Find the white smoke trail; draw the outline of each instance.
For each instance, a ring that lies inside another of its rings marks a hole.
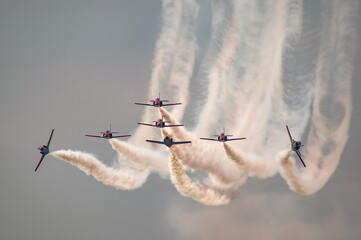
[[[153,62],[152,75],[151,77],[148,95],[149,99],[153,99],[157,96],[159,92],[166,92],[163,90],[167,90],[169,84],[169,80],[173,59],[176,49],[176,44],[179,36],[179,32],[182,21],[182,1],[163,0],[162,5],[162,13],[163,27],[159,38],[156,44]],[[144,136],[151,138],[153,138],[160,135],[152,128],[138,128],[129,141],[134,144],[145,146]],[[155,111],[149,107],[145,109],[142,118],[142,122],[149,122],[155,120],[157,116]]]
[[[105,166],[105,165],[90,154],[78,151],[64,150],[58,150],[60,151],[51,152],[50,154],[55,157],[61,159],[70,163],[76,166],[87,174],[91,174],[94,178],[106,185],[109,185],[121,190],[130,190],[141,187],[146,180],[149,173],[148,172],[150,171],[146,170],[141,171],[126,169],[117,169],[110,167]]]
[[[309,133],[306,144],[304,156],[307,166],[301,173],[295,174],[294,166],[287,164],[284,168],[284,176],[289,185],[296,182],[301,186],[301,192],[298,187],[291,189],[301,194],[311,195],[323,187],[335,170],[339,162],[340,157],[348,137],[348,132],[351,115],[350,82],[352,78],[354,54],[354,50],[357,42],[354,30],[356,27],[355,22],[358,6],[358,1],[349,1],[345,5],[343,1],[334,1],[322,1],[322,7],[326,8],[323,14],[323,20],[321,46],[316,79],[315,93]]]
[[[160,153],[160,151],[156,151],[148,149],[142,148],[137,147],[128,143],[120,141],[116,139],[110,139],[109,141],[112,146],[112,148],[129,161],[136,163],[147,169],[155,171],[161,174],[167,174],[169,171],[168,165],[168,161],[166,155]]]
[[[192,115],[197,122],[198,120],[198,114],[202,111],[203,107],[206,103],[208,92],[208,76],[209,70],[216,60],[221,48],[223,39],[224,32],[225,32],[229,23],[229,18],[228,18],[230,10],[229,11],[228,1],[210,0],[211,15],[210,22],[211,20],[211,25],[209,30],[210,32],[209,40],[203,44],[207,46],[205,49],[205,55],[200,62],[200,66],[198,72],[194,77],[197,82],[194,82],[193,87],[197,89],[201,89],[194,97],[192,101]]]
[[[302,195],[309,195],[308,191],[304,185],[303,179],[300,178],[300,174],[297,170],[295,163],[295,161],[290,158],[292,151],[293,150],[287,150],[279,153],[280,169],[280,173],[282,177],[286,179],[290,189]]]
[[[277,5],[267,4],[263,24],[264,24],[259,41],[258,49],[258,55],[251,64],[252,64],[250,75],[246,76],[246,82],[241,86],[245,86],[245,91],[238,92],[242,98],[238,109],[244,109],[244,112],[237,112],[242,116],[237,125],[237,129],[236,133],[240,133],[246,136],[248,140],[241,145],[250,152],[257,154],[274,154],[274,149],[270,149],[265,143],[265,140],[272,137],[268,131],[268,128],[272,120],[272,106],[276,104],[275,108],[280,109],[284,108],[279,98],[281,77],[282,55],[282,48],[285,37],[284,29],[286,24],[285,20],[286,12],[286,1],[277,1]]]
[[[219,187],[228,188],[241,186],[245,181],[247,177],[247,174],[241,171],[234,166],[232,162],[228,160],[220,144],[219,143],[203,141],[190,132],[186,131],[184,127],[178,127],[167,130],[162,129],[163,136],[170,136],[177,141],[182,141],[189,140],[193,142],[190,144],[185,144],[178,148],[177,146],[170,148],[171,153],[175,155],[180,160],[181,164],[190,169],[205,171],[212,175],[211,180],[217,180],[214,182]],[[172,124],[177,124],[177,122],[164,108],[159,108],[161,116]]]
[[[225,86],[224,82],[228,76],[232,66],[232,63],[237,53],[238,48],[239,44],[239,35],[237,34],[239,26],[239,15],[240,1],[234,1],[232,8],[231,22],[226,28],[225,34],[223,37],[221,50],[218,55],[212,67],[209,68],[208,73],[207,79],[209,80],[208,87],[207,92],[208,90],[207,100],[199,116],[199,120],[196,132],[199,134],[209,134],[214,128],[218,123],[220,116],[217,112],[220,112],[220,107],[222,107],[224,103],[219,101],[223,94],[227,94],[225,91]]]
[[[308,195],[320,190],[335,170],[346,142],[351,114],[350,85],[353,70],[352,65],[356,43],[354,32],[357,28],[355,18],[359,3],[355,0],[345,1],[337,0],[329,1],[321,0],[320,14],[311,13],[302,6],[309,4],[300,0],[233,1],[211,0],[212,16],[211,36],[207,44],[206,57],[200,61],[201,67],[199,78],[192,76],[197,53],[196,29],[199,6],[195,0],[185,0],[179,1],[163,0],[163,27],[155,49],[149,95],[152,99],[160,91],[163,97],[173,96],[177,100],[182,101],[183,105],[174,107],[170,113],[159,107],[159,114],[172,124],[178,124],[188,106],[194,107],[194,118],[199,120],[192,132],[183,127],[159,129],[148,127],[139,127],[128,143],[111,140],[112,147],[125,159],[120,163],[136,165],[116,169],[107,167],[89,154],[69,151],[59,151],[52,154],[72,163],[106,184],[122,189],[130,189],[141,186],[151,170],[163,174],[169,172],[165,147],[146,143],[144,139],[160,139],[160,133],[172,137],[176,141],[191,140],[193,144],[175,145],[170,148],[172,179],[180,192],[208,205],[226,204],[232,199],[226,191],[234,192],[245,183],[248,175],[264,178],[273,176],[279,168],[281,174],[293,191],[303,195]],[[295,160],[291,156],[291,150],[279,151],[290,146],[285,126],[290,125],[293,137],[307,140],[301,151],[308,167],[297,169]],[[248,137],[246,141],[221,144],[217,142],[200,141],[198,137],[207,137],[216,130],[224,127],[232,134]],[[190,79],[204,84],[206,97],[200,102],[189,104]],[[183,172],[182,167],[207,173],[212,185],[202,185],[193,181]],[[147,107],[141,120],[148,123],[158,118],[155,108]]]
[[[188,95],[190,81],[193,71],[195,59],[197,51],[197,40],[195,34],[195,22],[197,18],[198,10],[198,3],[194,0],[173,1],[167,0],[163,0],[163,26],[162,31],[156,45],[155,56],[153,62],[152,76],[150,82],[149,97],[154,98],[158,92],[167,93],[166,97],[172,96],[172,100],[182,102],[182,105],[175,107],[172,112],[177,119],[181,119],[188,102]],[[150,128],[138,128],[136,132],[129,142],[136,144],[144,145],[143,139],[145,135],[151,138],[159,136],[155,130]],[[148,122],[156,119],[155,111],[147,107],[143,115],[142,121]]]
[[[272,176],[276,174],[278,169],[278,165],[270,158],[272,157],[267,158],[258,156],[253,154],[247,154],[238,150],[234,149],[231,145],[227,143],[223,143],[223,146],[228,158],[234,162],[240,170],[248,173],[252,176],[263,178],[267,178]]]
[[[169,88],[168,92],[173,96],[173,99],[182,102],[182,105],[176,107],[172,109],[172,115],[180,121],[187,106],[189,97],[189,89],[190,79],[192,75],[197,51],[197,39],[195,35],[196,25],[196,21],[198,13],[199,6],[195,0],[184,0],[183,4],[182,19],[182,24],[179,31],[176,49],[174,54],[172,67],[169,79]]]
[[[175,156],[171,154],[170,168],[171,170],[171,179],[178,191],[185,196],[190,197],[195,200],[205,205],[212,206],[216,206],[228,204],[234,197],[235,193],[230,194],[220,190],[194,182],[194,181],[185,174],[179,162]]]

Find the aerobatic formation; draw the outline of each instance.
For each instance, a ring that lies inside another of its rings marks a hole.
[[[303,0],[259,1],[207,1],[185,0],[180,1],[162,0],[162,28],[156,44],[150,81],[149,97],[160,92],[178,102],[171,103],[158,97],[148,103],[135,103],[146,107],[138,127],[127,141],[119,141],[116,137],[127,137],[128,135],[114,136],[111,129],[101,134],[87,136],[107,139],[118,155],[118,164],[112,167],[106,165],[88,153],[70,150],[62,150],[50,152],[52,156],[69,162],[103,183],[122,190],[130,190],[141,187],[151,172],[168,177],[181,194],[206,205],[214,206],[227,204],[239,195],[248,177],[269,178],[280,172],[292,191],[302,195],[310,195],[321,189],[336,169],[347,140],[351,113],[351,84],[356,38],[358,1],[322,0],[312,4]],[[50,138],[48,144],[40,148],[42,156],[37,168],[49,150]],[[188,175],[188,171],[202,171],[203,179]],[[226,135],[224,130],[214,138],[210,137],[224,127],[236,137]],[[292,137],[303,141],[304,145]]]

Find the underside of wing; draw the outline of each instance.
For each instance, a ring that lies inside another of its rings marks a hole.
[[[299,150],[297,150],[296,153],[298,156],[304,167],[306,167],[306,166],[301,156],[301,154]]]
[[[90,137],[103,138],[101,136],[95,135],[86,135],[85,136]]]
[[[47,147],[49,147],[53,134],[54,130],[53,128],[47,144]]]
[[[202,140],[216,141],[218,141],[218,139],[206,138],[199,138]]]
[[[163,127],[176,127],[183,126],[185,125],[166,125]]]
[[[164,142],[162,141],[146,140],[146,142],[148,142],[160,144],[164,144]]]
[[[41,156],[40,160],[37,165],[35,169],[35,173],[42,162],[45,156],[45,154]]]
[[[151,106],[154,106],[152,104],[140,103],[134,103],[137,105]]]
[[[153,124],[141,123],[139,122],[136,124],[148,126],[157,127]]]
[[[187,144],[192,142],[190,141],[181,141],[177,142],[173,142],[173,144]]]
[[[169,106],[176,105],[180,105],[182,103],[171,103],[169,104],[163,104],[163,106]]]
[[[120,135],[118,136],[112,136],[112,138],[119,138],[128,137],[132,135]]]
[[[286,128],[290,139],[291,145],[292,143],[292,138],[291,134],[287,125],[286,124]]]
[[[231,139],[227,138],[227,141],[242,140],[247,139],[245,138],[235,138]]]

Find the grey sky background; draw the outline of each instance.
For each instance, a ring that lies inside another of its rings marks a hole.
[[[265,180],[249,178],[235,201],[226,207],[206,207],[180,195],[168,180],[153,173],[143,187],[133,191],[120,191],[102,184],[73,166],[50,156],[46,158],[36,174],[34,169],[40,157],[36,146],[46,143],[52,128],[55,128],[51,150],[66,149],[81,150],[92,153],[107,164],[111,164],[116,154],[107,141],[85,138],[84,134],[104,131],[111,122],[113,129],[125,134],[132,133],[142,113],[142,108],[134,106],[133,102],[146,100],[154,47],[161,28],[161,1],[147,0],[123,1],[108,0],[100,1],[90,1],[0,0],[0,194],[0,239],[201,239],[282,239],[291,237],[295,239],[360,239],[361,233],[361,172],[360,142],[361,136],[361,55],[358,47],[353,84],[353,113],[349,140],[340,161],[339,167],[324,188],[312,196],[304,197],[290,191],[285,181],[278,176]],[[200,33],[200,45],[207,39]]]

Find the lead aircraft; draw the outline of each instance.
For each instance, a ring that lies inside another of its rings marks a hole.
[[[187,144],[192,142],[190,141],[181,141],[177,142],[173,141],[173,139],[168,136],[166,136],[163,141],[147,140],[145,141],[147,142],[159,144],[163,144],[170,148],[172,145],[179,144]]]

